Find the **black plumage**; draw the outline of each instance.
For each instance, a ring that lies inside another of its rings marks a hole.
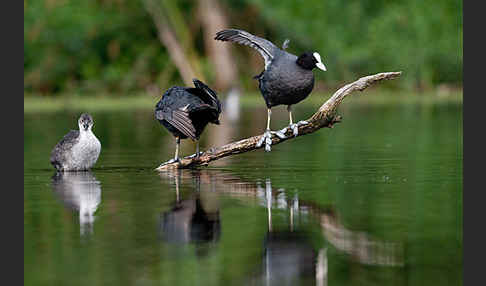
[[[172,87],[165,92],[160,100],[157,104],[155,110],[155,118],[176,137],[177,146],[175,160],[178,160],[178,152],[179,140],[188,138],[197,141],[208,123],[219,124],[219,116],[221,112],[221,104],[215,91],[214,91],[202,82],[193,78],[194,88],[176,86]],[[199,156],[198,149],[195,155]]]
[[[305,99],[312,92],[314,85],[314,76],[312,70],[316,67],[323,70],[326,70],[320,56],[317,52],[312,53],[308,52],[304,53],[298,57],[279,48],[268,40],[256,36],[244,31],[236,29],[229,29],[218,32],[214,40],[229,41],[249,46],[257,50],[264,59],[265,63],[265,67],[263,71],[255,77],[259,82],[259,88],[264,99],[268,110],[267,129],[266,136],[269,136],[270,126],[271,109],[273,106],[284,105],[288,106],[290,125],[296,136],[296,130],[298,130],[292,121],[291,106]],[[289,42],[287,39],[283,45],[283,49],[287,48]]]

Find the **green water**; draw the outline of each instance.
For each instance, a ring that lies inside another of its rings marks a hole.
[[[99,161],[91,173],[57,175],[48,162],[51,149],[69,129],[74,128],[80,112],[30,113],[24,115],[24,285],[462,285],[462,160],[462,103],[353,105],[351,100],[341,106],[342,123],[273,147],[269,154],[260,150],[220,160],[203,169],[156,173],[153,169],[174,155],[174,139],[154,119],[152,110],[93,112],[94,132],[103,144]],[[200,141],[202,150],[261,133],[265,127],[266,113],[264,107],[241,109],[240,118],[234,121],[222,117],[223,125],[208,128]],[[272,117],[272,129],[282,128],[288,121],[284,108],[275,108]],[[295,118],[303,119],[311,115],[317,106],[302,106],[295,107]],[[184,156],[193,153],[195,145],[184,139],[181,151]]]

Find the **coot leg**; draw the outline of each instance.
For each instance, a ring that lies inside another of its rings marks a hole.
[[[294,124],[293,122],[292,113],[292,109],[290,104],[289,106],[288,104],[287,109],[289,113],[289,127],[292,131],[295,138],[298,134],[298,124]]]
[[[179,159],[179,155],[178,157],[179,153],[180,139],[180,137],[176,137],[176,149],[175,154],[174,161],[178,161]]]
[[[291,129],[294,136],[295,138],[298,134],[298,128],[301,124],[302,125],[308,124],[308,122],[303,120],[296,123],[293,123],[293,119],[292,114],[291,105],[289,105],[288,104],[287,109],[289,113],[289,126],[287,127],[285,127],[279,131],[278,132],[282,134],[285,134],[289,128]]]
[[[266,130],[262,136],[257,143],[256,146],[259,147],[265,142],[265,151],[269,152],[270,150],[271,152],[271,146],[272,140],[271,138],[272,136],[270,128],[271,113],[271,109],[269,108],[267,108],[267,126]]]
[[[200,152],[199,149],[199,142],[197,139],[196,143],[197,141],[196,149],[196,153],[189,156],[189,158],[195,158],[193,157],[199,158],[200,156],[203,152]]]
[[[175,157],[172,159],[168,160],[168,161],[163,163],[159,165],[159,167],[179,161],[179,157],[178,156],[179,152],[180,138],[178,137],[176,137],[176,146]]]
[[[288,105],[287,108],[289,115],[289,125],[293,125],[292,110],[291,105]]]
[[[267,126],[266,130],[270,130],[271,112],[272,113],[271,109],[269,108],[267,108]]]
[[[272,131],[270,130],[271,110],[269,107],[267,110],[267,128],[263,135],[262,136],[258,141],[256,145],[256,147],[260,147],[265,141],[265,151],[267,152],[271,151],[272,138],[272,134],[276,134],[278,136],[283,139],[287,137],[280,131]]]

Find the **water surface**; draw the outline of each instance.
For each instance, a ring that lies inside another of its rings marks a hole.
[[[30,113],[24,115],[24,285],[462,285],[462,104],[420,104],[360,105],[344,102],[340,111],[344,121],[332,129],[325,129],[275,146],[269,154],[260,150],[216,161],[207,168],[156,173],[153,169],[173,156],[175,139],[153,119],[153,110],[94,112],[94,132],[103,144],[99,162],[91,172],[56,175],[49,163],[49,152],[68,130],[75,127],[80,112]],[[245,108],[240,111],[240,118],[232,122],[222,117],[222,126],[209,126],[201,140],[201,150],[261,133],[265,127],[266,111],[263,105],[257,108]],[[282,128],[287,122],[285,108],[275,108],[272,117],[272,129]],[[294,117],[303,119],[311,115],[317,107],[301,105],[295,108]],[[181,150],[184,155],[193,153],[196,145],[184,139]]]

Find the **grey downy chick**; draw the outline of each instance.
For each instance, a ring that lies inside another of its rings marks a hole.
[[[92,131],[92,128],[94,123],[91,115],[83,112],[78,121],[79,130],[72,130],[63,137],[55,146],[51,153],[50,162],[58,171],[83,171],[91,169],[97,161],[101,150],[101,143]]]

